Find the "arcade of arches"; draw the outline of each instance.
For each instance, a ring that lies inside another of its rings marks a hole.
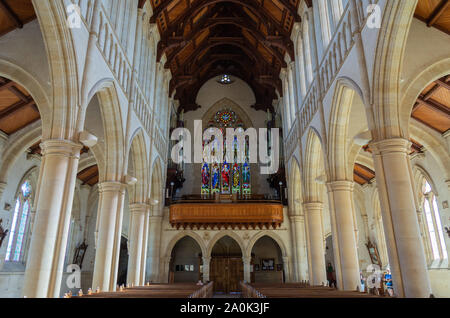
[[[67,266],[75,264],[81,268],[81,289],[115,291],[120,284],[214,282],[215,293],[239,293],[239,281],[267,283],[307,282],[315,286],[328,282],[330,272],[339,290],[361,290],[361,277],[369,276],[374,265],[392,272],[393,292],[396,297],[450,297],[450,196],[450,7],[447,0],[430,0],[213,0],[0,0],[0,297],[60,297],[69,291]],[[260,174],[262,164],[250,160],[248,141],[232,150],[244,153],[242,164],[174,163],[171,135],[176,128],[187,128],[193,136],[195,119],[202,122],[204,131],[210,128],[278,128],[280,133],[279,171],[270,175]]]

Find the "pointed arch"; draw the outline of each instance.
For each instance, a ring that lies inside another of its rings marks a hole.
[[[246,250],[245,245],[241,237],[234,232],[229,230],[225,230],[227,231],[222,231],[215,235],[211,241],[209,243],[205,256],[210,257],[211,257],[212,251],[216,243],[221,239],[227,236],[235,240],[236,242],[239,246],[241,250],[243,256],[246,255],[245,252]]]
[[[124,130],[123,120],[115,83],[111,80],[106,79],[102,79],[95,85],[93,90],[88,94],[93,97],[97,94],[99,103],[101,116],[102,120],[105,143],[103,152],[98,151],[93,151],[95,157],[99,166],[99,170],[100,182],[107,181],[121,181],[123,175],[125,152]]]
[[[260,231],[254,236],[252,238],[248,243],[247,248],[244,255],[248,258],[251,258],[251,255],[253,248],[258,241],[262,238],[267,236],[268,237],[274,240],[278,245],[281,251],[282,255],[282,257],[287,257],[289,256],[285,245],[283,241],[275,232],[269,231]]]
[[[326,174],[326,170],[324,167],[324,158],[322,142],[319,134],[312,126],[308,132],[306,145],[304,171],[304,186],[303,197],[305,202],[323,202],[324,194],[324,186],[318,182],[318,178],[327,178]],[[323,184],[327,180],[322,180]]]
[[[167,259],[171,257],[171,254],[174,248],[178,242],[187,237],[189,237],[193,239],[199,246],[202,252],[202,255],[205,256],[207,252],[207,249],[205,244],[204,243],[202,238],[196,233],[192,231],[180,231],[176,236],[171,239],[168,245],[167,245],[165,258]]]
[[[374,83],[373,94],[373,107],[375,126],[373,133],[375,141],[393,138],[408,138],[407,131],[407,127],[403,126],[401,122],[400,111],[400,79],[407,39],[417,3],[417,1],[387,1],[383,16],[381,29],[378,36],[378,40],[374,62],[374,69],[372,83]]]
[[[133,165],[134,171],[134,176],[137,180],[136,184],[132,186],[133,188],[132,194],[134,195],[129,198],[131,204],[134,203],[141,203],[146,202],[148,190],[149,180],[147,179],[149,175],[149,169],[147,151],[143,129],[139,128],[133,136],[129,151],[129,155]]]
[[[330,168],[330,177],[334,180],[353,180],[353,164],[349,164],[350,160],[355,156],[349,156],[352,152],[353,139],[348,139],[354,136],[349,136],[349,130],[351,123],[350,121],[352,109],[356,106],[354,105],[355,93],[364,104],[364,97],[360,88],[351,78],[343,77],[337,80],[336,86],[332,102],[328,131],[329,131],[328,144],[328,154],[327,158],[329,162],[328,165]]]

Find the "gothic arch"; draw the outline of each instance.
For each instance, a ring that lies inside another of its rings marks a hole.
[[[243,108],[233,101],[227,98],[223,98],[215,103],[214,105],[209,108],[207,112],[203,115],[202,120],[203,128],[206,128],[209,121],[213,118],[214,114],[222,109],[227,108],[233,110],[236,114],[243,122],[246,128],[254,127],[254,126],[250,118],[247,114],[243,109]]]
[[[318,183],[316,179],[320,177],[327,179],[326,173],[326,169],[324,166],[324,155],[322,143],[320,136],[314,128],[310,128],[307,137],[306,149],[305,153],[304,186],[303,197],[305,202],[323,202],[324,196],[323,188],[326,186]],[[324,167],[323,175],[319,174],[322,172],[320,167]],[[324,184],[327,180],[322,180]]]
[[[128,153],[132,160],[134,171],[133,177],[137,178],[137,183],[133,187],[132,196],[130,196],[130,203],[142,203],[146,202],[148,190],[147,189],[149,182],[147,178],[149,174],[148,171],[148,167],[147,152],[144,134],[142,129],[139,129],[133,138],[131,143],[130,148]]]
[[[97,160],[99,168],[100,183],[106,180],[111,181],[121,181],[123,175],[125,151],[125,146],[123,130],[123,122],[116,87],[114,82],[107,80],[100,80],[94,87],[95,89],[88,95],[94,98],[94,94],[98,96],[99,103],[102,120],[105,143],[105,149],[101,151],[93,149],[93,153]]]
[[[351,123],[350,119],[352,110],[357,106],[354,103],[356,93],[365,106],[364,97],[362,91],[356,83],[349,78],[344,77],[337,80],[334,96],[333,97],[328,129],[329,133],[328,142],[328,158],[330,170],[330,177],[334,180],[353,180],[353,170],[354,160],[356,156],[355,153],[359,152],[360,146],[353,150],[353,139],[349,139],[349,135],[350,131]]]
[[[374,114],[375,128],[372,132],[375,141],[398,137],[407,138],[407,127],[403,126],[401,122],[400,110],[400,81],[401,71],[407,40],[417,1],[388,1],[384,10],[381,29],[378,36],[378,40],[374,62],[374,69],[372,83],[374,83],[372,104]]]
[[[5,77],[19,84],[27,90],[30,94],[35,102],[38,109],[41,117],[42,133],[44,136],[48,135],[51,128],[51,108],[50,104],[49,99],[44,89],[37,79],[25,70],[19,66],[6,60],[0,59],[0,76]]]
[[[260,239],[266,236],[269,237],[275,241],[278,245],[282,253],[282,257],[289,257],[286,247],[283,241],[276,233],[269,231],[261,231],[251,238],[251,239],[248,243],[247,248],[245,252],[245,257],[250,258],[251,258],[251,253],[254,246],[259,240]]]
[[[176,244],[183,239],[183,238],[188,237],[192,238],[198,244],[201,249],[202,253],[203,256],[207,255],[207,249],[203,239],[196,233],[192,231],[180,231],[176,236],[172,238],[168,245],[167,245],[165,258],[167,259],[171,257],[171,254]]]
[[[72,140],[77,139],[77,123],[79,111],[79,91],[77,62],[73,38],[70,30],[67,26],[66,15],[66,9],[62,1],[34,1],[33,4],[39,23],[46,48],[50,71],[50,76],[52,80],[53,96],[51,114],[51,126],[43,130],[43,140],[52,139],[61,139]],[[45,119],[44,125],[47,125],[47,117],[44,113]]]
[[[413,107],[418,97],[427,85],[435,80],[444,76],[450,74],[450,58],[446,58],[430,65],[426,66],[423,71],[416,76],[406,88],[401,100],[400,109],[400,120],[403,128],[405,126],[406,135],[409,136],[410,132],[411,125],[410,124],[412,120],[411,115]]]
[[[236,241],[239,246],[241,249],[242,254],[244,257],[246,249],[245,245],[241,237],[234,232],[229,230],[225,230],[227,231],[222,231],[217,234],[213,237],[209,243],[205,256],[210,257],[213,249],[215,245],[218,241],[224,237],[228,236]]]

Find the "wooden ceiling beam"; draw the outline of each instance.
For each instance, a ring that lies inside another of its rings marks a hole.
[[[438,111],[442,114],[448,117],[450,117],[450,111],[446,106],[439,103],[435,101],[429,100],[427,100],[427,101],[422,98],[419,97],[417,100],[418,103]]]
[[[442,0],[440,4],[436,7],[427,21],[427,25],[428,27],[432,27],[438,20],[444,12],[450,5],[450,0]]]
[[[2,10],[13,24],[18,28],[20,29],[23,28],[23,23],[19,18],[4,0],[0,0],[0,10]]]
[[[28,102],[21,102],[23,101],[14,104],[0,111],[0,119],[2,119],[7,116],[17,111],[22,108],[30,106],[35,104],[35,102],[31,99],[30,98]]]
[[[367,177],[363,175],[356,170],[354,170],[354,174],[360,178],[366,181],[366,183],[369,183],[371,179],[370,179]]]
[[[14,86],[10,87],[9,86],[9,91],[10,91],[20,99],[24,102],[28,102],[30,98],[24,94],[18,89]]]
[[[15,83],[12,81],[5,79],[0,85],[0,91],[11,88]]]
[[[439,86],[448,89],[446,90],[450,90],[450,84],[448,84],[448,83],[441,80],[437,80],[436,82],[438,85]]]

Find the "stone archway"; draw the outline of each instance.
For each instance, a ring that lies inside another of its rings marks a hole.
[[[210,280],[214,282],[214,291],[217,293],[229,294],[234,293],[238,293],[240,290],[239,282],[244,280],[244,273],[243,254],[244,252],[240,245],[235,239],[228,235],[224,235],[212,245],[212,247],[209,251],[211,256],[210,267]]]

